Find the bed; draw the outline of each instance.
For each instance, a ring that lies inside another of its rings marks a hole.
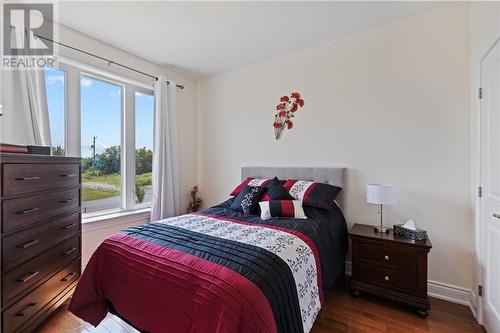
[[[200,212],[166,219],[129,228],[106,239],[95,252],[86,267],[73,296],[69,308],[72,313],[95,326],[111,311],[142,332],[309,332],[322,305],[338,274],[343,271],[347,244],[347,227],[341,210],[344,195],[341,191],[332,210],[325,210],[309,207],[304,208],[308,220],[286,219],[263,220],[257,215],[245,215],[229,208],[234,198]],[[299,168],[243,167],[242,180],[249,176],[263,178],[276,176],[282,179],[292,178],[322,182],[345,188],[345,168]]]

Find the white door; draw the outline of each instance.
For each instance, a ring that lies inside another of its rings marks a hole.
[[[481,110],[481,184],[482,188],[481,211],[481,253],[483,284],[483,324],[489,333],[500,333],[500,41],[494,47],[481,62],[481,85],[482,89]]]

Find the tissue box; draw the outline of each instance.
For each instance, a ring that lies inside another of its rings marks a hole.
[[[398,225],[394,225],[393,227],[393,231],[394,235],[411,239],[416,240],[423,240],[427,239],[427,234],[425,230],[418,229],[414,230],[407,229],[402,227],[402,224]]]

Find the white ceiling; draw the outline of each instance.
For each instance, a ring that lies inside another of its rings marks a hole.
[[[426,11],[443,4],[442,2],[252,2],[146,2],[142,1],[122,2],[69,1],[59,3],[59,21],[89,35],[161,65],[166,65],[192,77],[201,77],[211,75],[284,54],[291,51],[311,46],[405,17]]]

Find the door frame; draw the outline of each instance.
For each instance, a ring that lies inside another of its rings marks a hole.
[[[495,47],[500,44],[500,37],[499,35],[480,59],[479,64],[479,80],[476,87],[474,87],[472,96],[476,96],[473,100],[475,101],[474,105],[477,107],[473,111],[473,116],[477,111],[477,114],[474,127],[475,127],[476,144],[475,146],[476,152],[473,156],[476,160],[475,165],[476,171],[474,176],[476,187],[472,188],[472,192],[474,196],[474,221],[475,235],[474,239],[476,279],[477,284],[471,292],[475,295],[476,301],[475,317],[479,324],[483,325],[483,306],[484,298],[478,294],[478,285],[484,286],[484,276],[482,272],[482,264],[485,260],[485,255],[482,250],[482,235],[483,227],[481,219],[481,207],[482,203],[481,198],[478,194],[478,187],[482,187],[483,185],[481,181],[481,163],[482,157],[481,155],[482,139],[481,123],[483,111],[481,100],[478,95],[479,88],[482,88],[482,74],[483,62],[485,59]]]

